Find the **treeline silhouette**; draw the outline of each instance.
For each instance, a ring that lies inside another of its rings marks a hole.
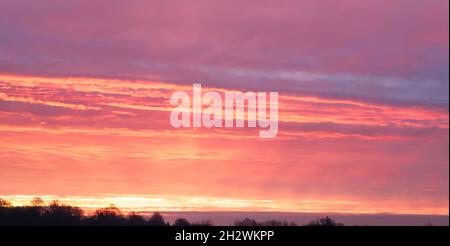
[[[148,218],[133,212],[126,215],[119,209],[113,205],[105,208],[98,209],[92,213],[87,214],[80,208],[64,204],[57,201],[53,201],[47,205],[40,197],[35,197],[29,206],[13,206],[9,201],[0,198],[0,225],[10,225],[15,226],[19,225],[34,226],[171,226],[211,226],[214,224],[209,220],[192,223],[184,218],[179,218],[175,220],[173,224],[166,222],[161,214],[156,212]],[[234,222],[234,226],[298,226],[292,222],[274,220],[270,220],[261,222],[248,218]],[[341,226],[344,224],[338,223],[327,217],[309,222],[306,226]]]
[[[236,226],[297,226],[299,225],[293,222],[274,220],[268,220],[263,222],[259,222],[255,220],[248,218],[244,218],[246,219],[236,221],[234,224]],[[309,223],[302,225],[305,226],[344,226],[344,224],[335,222],[335,221],[327,216],[327,217],[311,221]]]

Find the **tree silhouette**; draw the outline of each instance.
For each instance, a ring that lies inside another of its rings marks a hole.
[[[343,224],[342,223],[338,223],[333,220],[327,216],[325,218],[321,218],[316,220],[314,220],[308,223],[307,226],[343,226]]]
[[[127,216],[128,220],[128,225],[133,226],[145,226],[147,223],[143,216],[136,214],[138,213],[132,212]]]
[[[188,226],[192,225],[188,222],[188,220],[184,218],[179,218],[174,222],[174,226]]]
[[[57,201],[52,201],[49,206],[44,209],[43,215],[45,219],[49,225],[75,225],[79,224],[83,216],[84,212],[80,208],[67,205],[61,204]]]
[[[39,197],[36,197],[32,199],[31,202],[31,206],[36,207],[42,207],[46,205],[43,199]]]
[[[164,220],[162,215],[161,214],[156,212],[156,213],[153,214],[148,221],[148,225],[153,226],[165,226],[166,224]]]
[[[234,225],[237,226],[261,226],[261,224],[257,222],[258,221],[249,218],[245,218],[241,221],[235,221]]]
[[[0,198],[0,208],[2,207],[9,208],[7,207],[12,207],[12,204],[8,201],[4,199]]]
[[[120,210],[113,204],[112,204],[108,207],[99,209],[95,211],[93,216],[92,219],[93,224],[103,226],[107,226],[124,224],[125,218]]]
[[[247,218],[242,219],[244,220],[238,220],[234,222],[234,225],[237,226],[295,226],[297,225],[293,222],[284,221],[276,220],[268,220],[263,222],[259,222],[253,219]]]

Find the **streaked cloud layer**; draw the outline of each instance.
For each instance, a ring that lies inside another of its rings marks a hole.
[[[113,202],[122,197],[135,201],[141,199],[147,208],[155,198],[160,209],[227,210],[250,210],[421,213],[448,214],[449,146],[448,1],[342,1],[338,3],[321,1],[249,1],[245,3],[229,1],[198,1],[181,4],[177,1],[70,1],[7,1],[0,4],[0,194],[22,202],[29,195],[50,195],[86,205],[83,199],[94,199],[91,205]],[[201,82],[205,90],[280,91],[278,138],[267,140],[258,139],[256,129],[172,129],[169,124],[170,96],[176,90],[191,91],[193,82]]]

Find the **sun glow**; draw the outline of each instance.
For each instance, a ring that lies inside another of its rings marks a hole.
[[[311,213],[335,213],[338,206],[340,213],[363,214],[381,214],[385,213],[394,214],[439,214],[444,215],[448,214],[448,208],[439,208],[427,207],[419,209],[408,208],[406,204],[386,203],[390,206],[365,206],[363,201],[337,200],[319,200],[285,201],[229,198],[217,197],[164,196],[144,196],[140,195],[130,196],[123,195],[83,196],[40,196],[46,204],[55,201],[65,204],[82,208],[88,212],[113,205],[126,212],[143,212],[186,211],[202,212],[217,211],[266,212],[288,212]],[[10,202],[15,206],[30,206],[31,200],[37,196],[25,195],[1,196]],[[398,207],[393,208],[394,204]]]

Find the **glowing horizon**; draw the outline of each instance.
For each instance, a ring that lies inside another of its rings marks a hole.
[[[103,207],[112,203],[126,210],[219,211],[223,210],[352,213],[434,214],[449,215],[449,37],[448,33],[449,1],[400,0],[323,2],[283,0],[274,4],[270,0],[222,1],[195,0],[195,4],[181,4],[175,1],[116,1],[106,4],[101,0],[80,0],[64,3],[48,0],[26,2],[2,0],[0,6],[0,196],[18,205],[28,204],[30,197],[39,196],[89,208]],[[202,84],[202,92],[278,92],[278,129],[275,139],[258,138],[259,128],[174,128],[170,125],[171,95],[177,91],[185,91],[190,97],[195,83]]]
[[[322,200],[286,201],[243,199],[216,197],[162,196],[155,195],[151,196],[139,195],[111,195],[89,196],[55,196],[49,195],[39,196],[25,195],[3,196],[3,198],[11,202],[13,206],[30,206],[32,199],[38,197],[42,198],[46,206],[52,202],[57,201],[61,204],[79,207],[89,213],[101,208],[105,208],[112,205],[126,212],[184,212],[279,212],[302,213],[361,214],[381,214],[414,215],[448,215],[448,207],[437,208],[431,207],[426,207],[419,209],[411,208],[406,204],[398,204],[390,202],[388,207],[376,207],[380,204],[370,204],[370,206],[363,208],[353,209],[364,202],[359,201],[341,200]],[[398,208],[392,209],[392,205],[398,206]],[[340,210],[335,210],[337,206]]]

